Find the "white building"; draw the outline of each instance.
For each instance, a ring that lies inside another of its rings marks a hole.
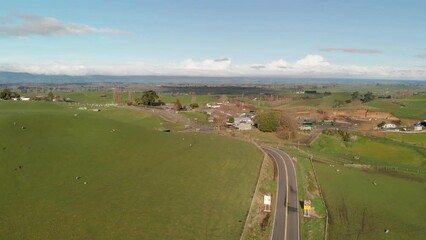
[[[209,108],[220,108],[222,104],[223,103],[208,103],[205,105]]]
[[[238,130],[246,131],[244,130],[251,130],[252,128],[252,124],[243,122],[240,122],[240,123],[235,126],[239,129]]]
[[[307,125],[303,125],[299,127],[299,130],[304,131],[310,131],[314,128],[311,126]]]
[[[235,126],[242,122],[247,123],[252,125],[254,124],[253,120],[249,117],[235,117],[234,120],[234,124]]]
[[[237,117],[235,118],[234,119],[233,126],[237,128],[239,130],[251,130],[254,123],[252,119],[249,117]]]
[[[391,123],[386,123],[388,124],[384,124],[382,127],[382,129],[393,129],[397,127],[396,125]]]

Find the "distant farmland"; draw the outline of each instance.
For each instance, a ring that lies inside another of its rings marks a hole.
[[[251,144],[213,135],[197,133],[164,133],[155,129],[161,128],[159,119],[147,113],[111,108],[98,112],[77,110],[77,105],[36,102],[12,102],[0,101],[0,131],[2,135],[0,142],[0,239],[238,239],[243,227],[263,157],[261,152]]]

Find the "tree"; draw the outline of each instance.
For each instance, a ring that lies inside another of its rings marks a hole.
[[[156,99],[159,99],[159,97],[156,92],[152,90],[147,90],[149,91],[144,91],[141,98],[136,100],[137,104],[141,104],[149,106],[153,106],[155,103]]]
[[[173,108],[175,111],[178,111],[182,109],[182,105],[179,100],[180,99],[176,99],[176,103],[175,101]]]
[[[289,114],[283,113],[279,118],[279,120],[277,132],[278,137],[282,138],[283,139],[288,139],[295,138],[297,134],[298,128],[298,124],[295,118]]]
[[[0,93],[0,98],[5,100],[9,100],[11,97],[11,93],[10,89],[6,88]]]
[[[387,122],[383,121],[381,122],[376,126],[380,128],[384,126],[386,123]]]
[[[198,108],[199,107],[198,103],[191,103],[190,106],[192,108]]]
[[[357,91],[353,92],[351,95],[352,99],[358,99],[360,96],[359,92]]]
[[[50,91],[47,96],[47,97],[49,100],[53,100],[54,98],[54,94]]]
[[[262,112],[257,114],[254,120],[256,124],[258,129],[264,132],[273,132],[277,130],[279,126],[279,113],[270,111],[266,112]]]
[[[0,98],[6,100],[8,100],[12,98],[18,98],[21,96],[18,93],[14,92],[13,93],[10,89],[6,88],[0,93]]]
[[[228,120],[229,123],[234,123],[235,121],[234,117],[232,115]]]
[[[362,100],[363,103],[369,102],[375,99],[375,97],[373,93],[371,92],[367,92],[364,96]]]

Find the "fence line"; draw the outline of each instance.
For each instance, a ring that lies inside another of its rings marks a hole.
[[[313,157],[312,154],[310,158],[310,163],[311,163],[315,178],[318,188],[320,194],[321,200],[325,208],[326,218],[325,223],[324,236],[324,240],[327,240],[328,235],[328,231],[329,217],[328,209],[324,198],[320,184],[318,180],[316,170],[312,161]]]

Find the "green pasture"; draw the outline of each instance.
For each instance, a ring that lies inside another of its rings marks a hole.
[[[142,111],[107,108],[99,112],[77,110],[76,106],[65,103],[0,101],[0,131],[2,135],[0,141],[0,239],[238,239],[242,231],[253,193],[263,155],[259,150],[249,143],[203,133],[164,133],[155,129],[161,128],[160,119]]]
[[[416,176],[410,177],[402,177],[389,175],[384,173],[346,168],[339,165],[332,165],[321,163],[314,163],[327,205],[329,216],[329,239],[343,239],[347,240],[356,239],[369,239],[373,240],[388,239],[424,239],[426,232],[426,222],[423,220],[426,207],[426,202],[422,200],[426,193],[425,185],[426,181],[425,177]],[[389,233],[384,233],[386,228]]]
[[[366,105],[371,107],[371,110],[375,111],[374,110],[390,112],[396,116],[400,118],[404,118],[422,120],[426,119],[426,95],[418,95],[403,99],[376,99],[370,102],[366,103]]]
[[[330,95],[322,97],[315,98],[301,99],[297,99],[292,101],[282,106],[287,107],[314,107],[327,108],[331,108],[338,102],[343,102],[346,100],[351,99],[351,97],[350,93],[346,92],[335,92]],[[302,97],[305,95],[299,95]],[[311,95],[314,96],[316,95]]]
[[[178,113],[185,117],[190,119],[192,121],[196,123],[207,124],[208,122],[208,115],[202,112],[194,111],[190,112],[180,112]]]
[[[345,143],[339,138],[325,135],[321,135],[313,142],[312,146],[313,150],[319,151],[319,152],[332,155],[335,158],[342,158],[354,163],[368,164],[386,166],[393,166],[414,169],[426,166],[426,149],[403,144],[389,140],[377,138],[370,138],[357,136],[356,140],[353,140],[349,143]],[[355,159],[354,157],[359,157],[359,159]]]
[[[113,103],[113,93],[111,92],[66,92],[60,93],[62,92],[56,93],[54,92],[55,96],[58,95],[63,97],[67,97],[71,99],[71,101],[76,102],[82,103],[97,104]],[[127,93],[123,93],[123,98],[127,99]]]
[[[69,97],[72,101],[82,103],[94,104],[98,104],[113,103],[113,94],[112,90],[107,92],[57,92],[59,93],[54,92],[54,94],[64,97]],[[214,95],[180,95],[174,96],[167,94],[158,93],[160,100],[166,103],[174,103],[178,98],[182,105],[189,106],[192,102],[194,96],[195,102],[199,104],[201,108],[203,106],[209,102],[214,102],[218,100],[218,97]],[[128,92],[122,92],[122,96],[123,102],[127,101],[128,97]],[[142,92],[134,92],[133,95],[135,98],[139,98],[142,96]]]
[[[390,132],[386,133],[386,138],[392,139],[403,142],[420,145],[425,146],[426,146],[426,133],[413,133]]]

